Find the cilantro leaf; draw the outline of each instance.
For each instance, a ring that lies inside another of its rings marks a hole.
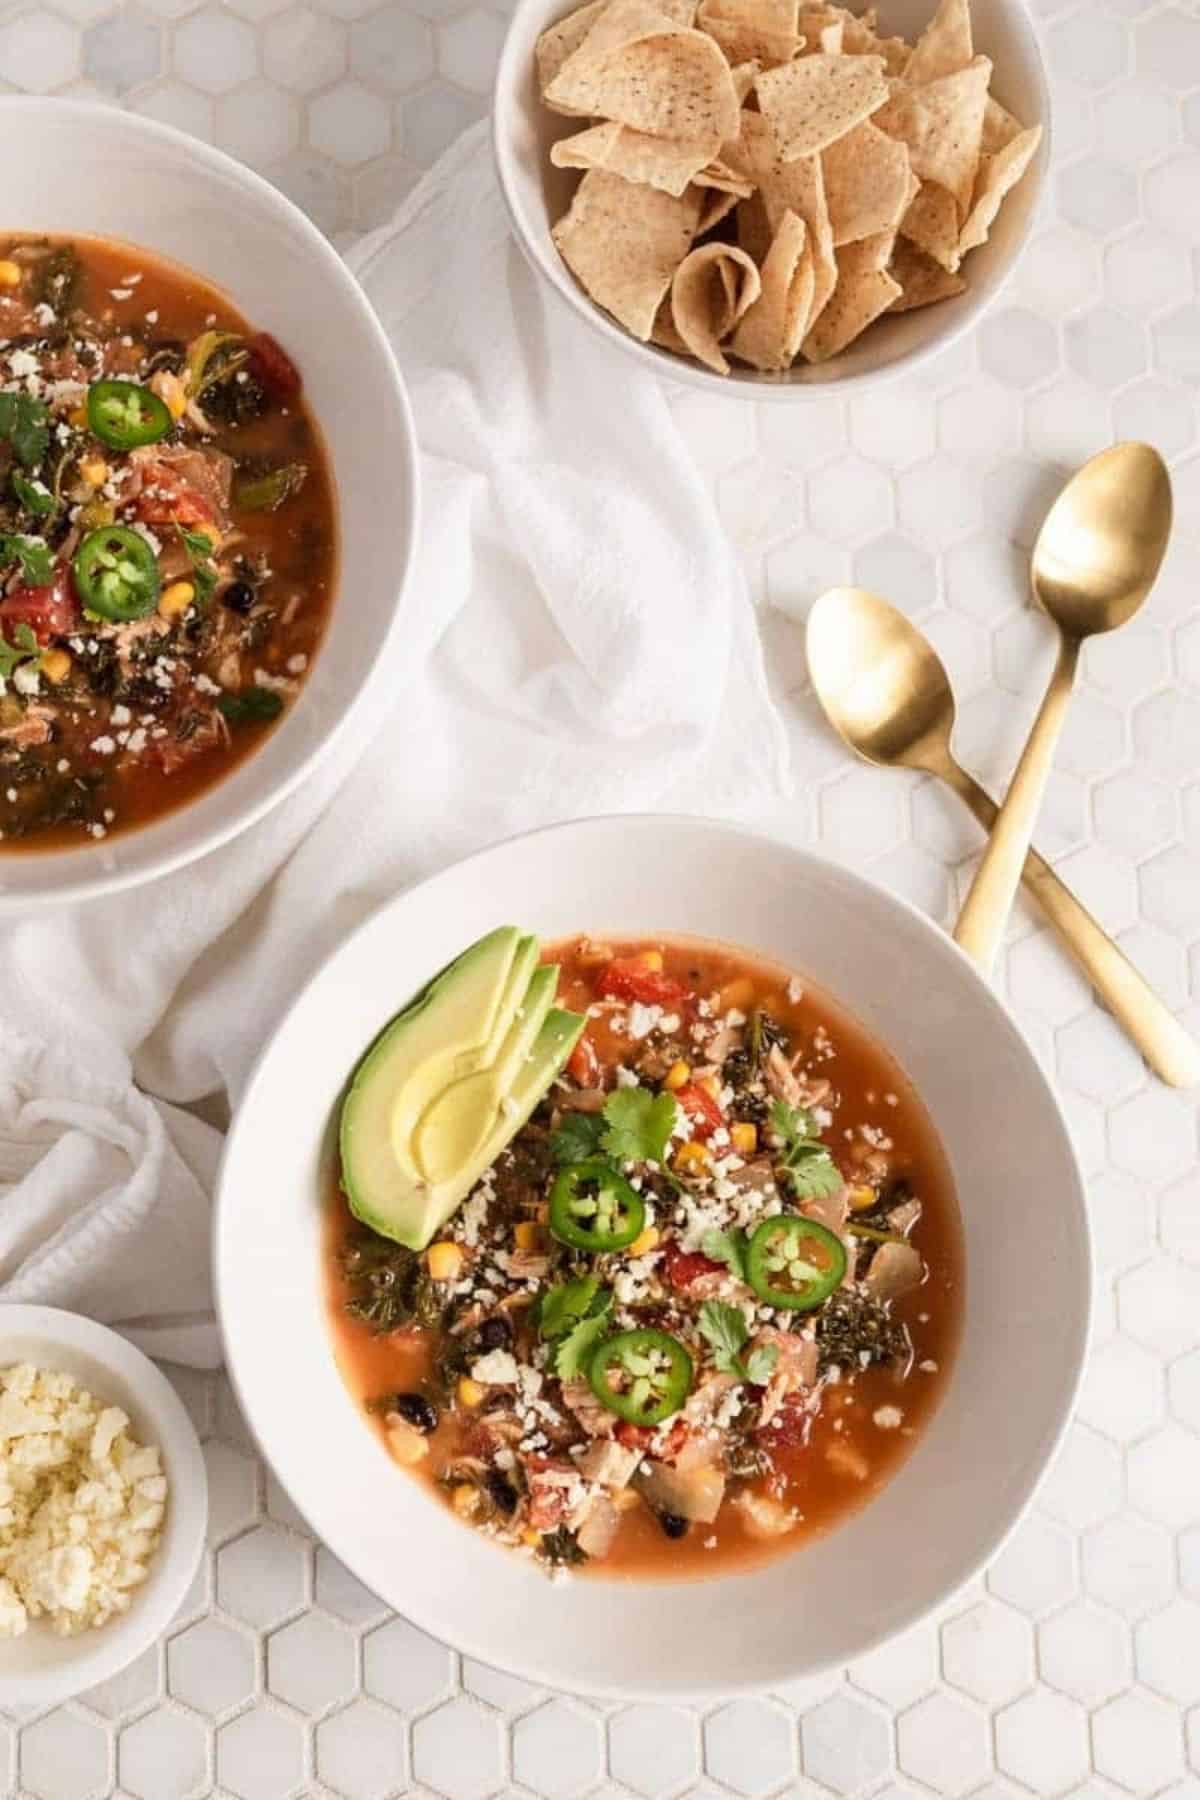
[[[25,510],[35,518],[47,517],[55,511],[57,504],[56,498],[43,483],[31,480],[14,467],[10,478],[13,491]]]
[[[0,679],[8,680],[17,666],[31,656],[39,654],[40,647],[32,628],[26,623],[19,623],[13,631],[14,642],[10,644],[0,634]]]
[[[600,1291],[600,1282],[597,1276],[592,1275],[555,1285],[543,1293],[538,1304],[537,1319],[540,1337],[548,1340],[560,1335],[586,1314]]]
[[[728,1231],[712,1228],[704,1233],[701,1242],[702,1253],[714,1261],[724,1263],[739,1280],[746,1281],[746,1253],[748,1241],[746,1233],[739,1229]]]
[[[9,442],[18,461],[26,468],[36,467],[45,455],[49,440],[49,412],[44,403],[23,392],[0,392],[0,436]]]
[[[668,1143],[677,1124],[678,1106],[672,1094],[665,1092],[656,1095],[641,1087],[619,1089],[610,1095],[602,1110],[606,1126],[601,1142],[603,1150],[618,1164],[629,1162],[664,1162]]]
[[[53,560],[48,547],[42,539],[18,534],[0,533],[0,567],[13,562],[20,563],[23,579],[27,585],[35,587],[48,585],[53,578]]]
[[[753,1349],[744,1361],[743,1365],[748,1381],[754,1386],[765,1386],[774,1372],[779,1356],[778,1345],[770,1344]]]
[[[605,1291],[602,1309],[581,1319],[559,1343],[555,1357],[555,1370],[560,1379],[566,1381],[578,1378],[585,1368],[596,1346],[606,1331],[612,1295]]]
[[[815,1121],[810,1113],[778,1099],[772,1102],[769,1125],[781,1143],[781,1151],[776,1161],[797,1198],[819,1198],[836,1192],[843,1184],[843,1178],[829,1151],[819,1137]]]
[[[176,528],[190,561],[197,602],[203,605],[210,599],[218,579],[217,572],[211,561],[214,545],[213,540],[205,533],[187,529],[176,522]]]
[[[712,1349],[714,1365],[718,1372],[733,1375],[739,1380],[760,1386],[765,1385],[779,1360],[777,1345],[765,1345],[752,1350],[749,1358],[743,1360],[741,1354],[750,1333],[741,1309],[716,1300],[708,1300],[701,1306],[698,1322],[700,1331]]]
[[[557,1164],[566,1165],[587,1160],[598,1153],[601,1139],[606,1128],[603,1118],[598,1114],[570,1112],[564,1114],[558,1126],[551,1135],[548,1146]]]

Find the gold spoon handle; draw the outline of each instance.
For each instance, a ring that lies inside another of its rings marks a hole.
[[[1078,640],[1063,635],[1057,662],[983,857],[953,932],[956,940],[986,975],[990,975],[1018,889],[1040,806],[1069,703],[1080,649]]]
[[[1119,948],[1035,849],[1028,851],[1022,878],[1102,1001],[1122,1025],[1153,1071],[1165,1082],[1180,1089],[1200,1084],[1200,1043],[1184,1029]],[[994,824],[1000,809],[978,782],[951,758],[940,772],[988,833]]]

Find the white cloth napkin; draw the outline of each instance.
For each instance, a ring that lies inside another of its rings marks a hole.
[[[766,691],[756,624],[736,558],[660,388],[583,330],[532,275],[509,234],[483,124],[469,131],[409,198],[394,221],[356,249],[352,261],[396,348],[412,397],[422,454],[423,543],[404,605],[407,627],[388,709],[364,753],[361,739],[262,824],[202,862],[136,893],[70,910],[40,910],[0,931],[0,1299],[59,1304],[115,1324],[153,1354],[202,1365],[219,1361],[208,1266],[209,1196],[221,1137],[180,1106],[219,1094],[235,1106],[251,1062],[305,976],[363,916],[406,883],[484,842],[561,817],[657,807],[737,815],[787,790],[785,740]]]

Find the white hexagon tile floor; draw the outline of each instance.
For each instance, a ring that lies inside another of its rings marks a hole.
[[[469,1800],[502,1791],[560,1798],[600,1791],[635,1795],[1038,1796],[1200,1795],[1200,1190],[1195,1100],[1157,1088],[1035,917],[1021,910],[1000,979],[1063,1097],[1087,1173],[1101,1275],[1094,1347],[1077,1419],[1032,1514],[985,1577],[934,1621],[830,1678],[710,1708],[580,1704],[463,1660],[393,1617],[311,1538],[256,1460],[223,1379],[176,1377],[204,1438],[213,1494],[211,1555],[166,1642],[118,1679],[45,1717],[0,1723],[0,1784],[26,1799],[328,1796],[377,1800],[409,1788]],[[1117,639],[1090,649],[1039,834],[1043,847],[1164,993],[1200,1030],[1200,15],[1195,4],[1039,0],[1055,98],[1056,163],[1041,224],[1010,290],[976,336],[912,384],[786,410],[680,396],[676,406],[745,559],[798,759],[796,805],[763,822],[866,867],[945,921],[973,865],[976,831],[930,783],[852,766],[818,721],[803,677],[798,623],[823,585],[851,577],[883,590],[921,619],[948,661],[960,699],[960,751],[993,784],[1007,777],[1052,652],[1046,626],[1028,610],[1023,567],[1034,529],[1063,469],[1116,435],[1149,435],[1173,459],[1178,501],[1177,543],[1146,615]],[[88,94],[170,121],[251,161],[293,196],[341,246],[381,219],[459,130],[482,113],[505,17],[477,0],[138,0],[0,4],[0,76],[12,91]]]

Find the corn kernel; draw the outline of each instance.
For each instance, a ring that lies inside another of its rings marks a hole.
[[[535,1252],[542,1247],[543,1241],[541,1228],[537,1222],[532,1220],[519,1222],[514,1229],[514,1239],[518,1249],[527,1252]]]
[[[875,1190],[871,1187],[866,1185],[859,1185],[850,1189],[848,1198],[850,1210],[854,1212],[860,1212],[868,1210],[876,1203],[877,1197]]]
[[[693,1140],[682,1145],[674,1156],[674,1166],[680,1173],[703,1174],[711,1165],[710,1153],[704,1144]]]
[[[431,1278],[436,1281],[452,1281],[458,1278],[463,1268],[464,1256],[461,1246],[449,1241],[442,1241],[432,1245],[427,1253],[428,1267]]]
[[[677,1060],[670,1068],[666,1075],[664,1084],[667,1089],[675,1091],[683,1087],[689,1082],[691,1074],[690,1064],[683,1060]]]
[[[150,386],[152,390],[164,403],[173,419],[179,419],[187,408],[187,392],[176,374],[161,369],[151,377]]]
[[[193,602],[195,595],[194,585],[185,579],[171,583],[162,591],[158,603],[158,613],[165,618],[177,617],[186,611]]]
[[[53,648],[44,652],[40,659],[40,671],[51,683],[56,684],[64,680],[69,673],[72,665],[71,656],[62,648]]]
[[[743,1157],[753,1155],[757,1149],[758,1136],[756,1126],[751,1122],[735,1122],[730,1129],[730,1138],[733,1149]]]
[[[643,967],[652,972],[658,973],[663,971],[664,965],[663,954],[657,950],[648,950],[640,953],[637,959]]]
[[[405,1466],[412,1466],[424,1459],[429,1453],[429,1444],[425,1437],[398,1414],[387,1414],[386,1423],[386,1435],[389,1450],[395,1461]]]
[[[8,259],[0,260],[0,288],[13,289],[19,286],[22,278],[20,266]]]
[[[459,1404],[468,1409],[473,1409],[479,1406],[484,1399],[486,1390],[482,1385],[468,1376],[464,1376],[459,1379],[456,1389],[456,1394]]]
[[[721,1088],[719,1078],[714,1075],[706,1075],[700,1079],[697,1085],[711,1097],[715,1100],[719,1100]]]
[[[520,1534],[522,1543],[533,1550],[541,1545],[541,1533],[530,1527],[526,1527]]]
[[[646,1227],[628,1247],[628,1254],[632,1257],[642,1256],[656,1247],[660,1240],[660,1233],[657,1227],[652,1225]]]
[[[465,1482],[454,1486],[451,1495],[451,1503],[454,1511],[461,1516],[467,1516],[475,1511],[478,1503],[478,1489],[471,1483]]]
[[[87,408],[84,404],[74,407],[68,416],[70,424],[79,429],[87,428],[89,421]]]
[[[109,475],[109,467],[103,459],[98,457],[90,457],[82,460],[79,465],[79,474],[89,487],[96,488],[103,486]]]

